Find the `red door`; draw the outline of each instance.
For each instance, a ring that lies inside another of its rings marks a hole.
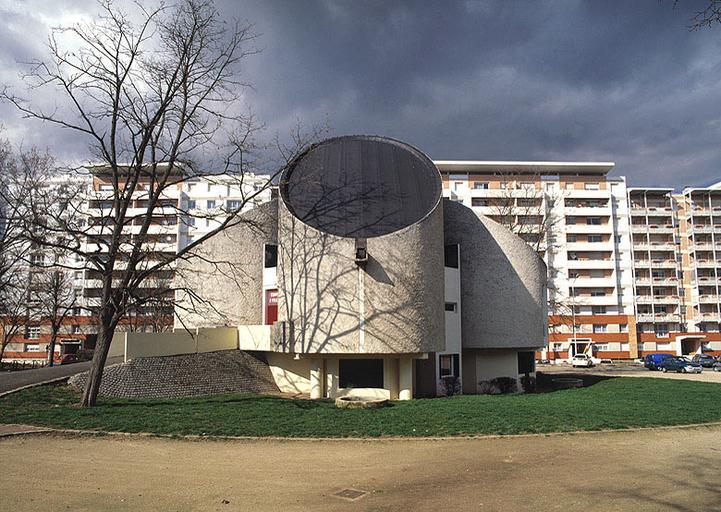
[[[267,325],[271,325],[277,321],[277,312],[278,308],[277,303],[277,297],[278,293],[276,288],[271,290],[266,290],[265,301],[266,308],[265,323]]]

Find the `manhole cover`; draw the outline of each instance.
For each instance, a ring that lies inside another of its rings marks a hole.
[[[363,491],[355,489],[350,488],[346,488],[339,491],[333,494],[333,496],[351,501],[357,500],[367,494],[367,491]]]

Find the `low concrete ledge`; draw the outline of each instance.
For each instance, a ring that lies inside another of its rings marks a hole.
[[[335,399],[335,403],[336,407],[346,409],[372,409],[384,407],[388,404],[388,400],[384,398],[357,396],[343,396]]]

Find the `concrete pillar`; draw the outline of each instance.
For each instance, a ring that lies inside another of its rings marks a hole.
[[[310,363],[310,399],[318,399],[323,398],[323,363],[322,359],[312,359]]]
[[[401,358],[399,361],[399,400],[409,400],[413,398],[413,364],[414,360],[410,358]]]
[[[390,400],[397,400],[399,396],[398,361],[398,358],[386,357],[384,360],[384,388],[389,391]]]

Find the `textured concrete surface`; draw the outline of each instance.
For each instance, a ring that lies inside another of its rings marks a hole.
[[[215,394],[230,392],[279,392],[264,356],[236,350],[158,357],[138,358],[105,370],[99,393],[104,396],[132,398],[165,398]],[[87,379],[87,372],[70,378],[69,383],[79,389],[83,388]]]
[[[37,369],[8,372],[0,372],[0,393],[11,391],[23,387],[59,378],[72,376],[78,373],[86,371],[90,368],[91,361],[40,368]],[[108,366],[119,363],[123,361],[123,357],[109,357],[106,361],[106,366]]]
[[[193,290],[195,297],[183,291],[178,292],[177,299],[180,304],[176,311],[183,319],[183,326],[188,328],[262,324],[262,280],[264,260],[264,244],[277,244],[277,199],[240,215],[241,223],[222,232],[201,245],[196,251],[198,256],[178,263],[177,285]]]
[[[445,244],[460,244],[461,264],[462,342],[464,348],[533,348],[545,346],[547,338],[546,265],[532,248],[508,229],[485,217],[479,217],[469,207],[444,199]]]
[[[0,439],[0,458],[3,462],[3,477],[0,482],[3,509],[15,511],[159,511],[408,511],[420,512],[444,510],[465,511],[600,511],[709,511],[721,509],[721,487],[718,476],[721,466],[718,444],[721,426],[703,428],[517,438],[469,440],[327,441],[250,441],[246,442],[190,441],[146,438],[29,436]],[[349,488],[367,492],[355,501],[337,498],[334,493]]]
[[[444,349],[443,220],[440,204],[421,221],[399,231],[367,240],[369,261],[363,270],[354,262],[355,240],[323,233],[301,222],[281,203],[279,210],[280,220],[280,248],[278,273],[279,291],[279,320],[291,321],[293,326],[293,351],[316,353],[361,353],[388,354],[439,351]]]

